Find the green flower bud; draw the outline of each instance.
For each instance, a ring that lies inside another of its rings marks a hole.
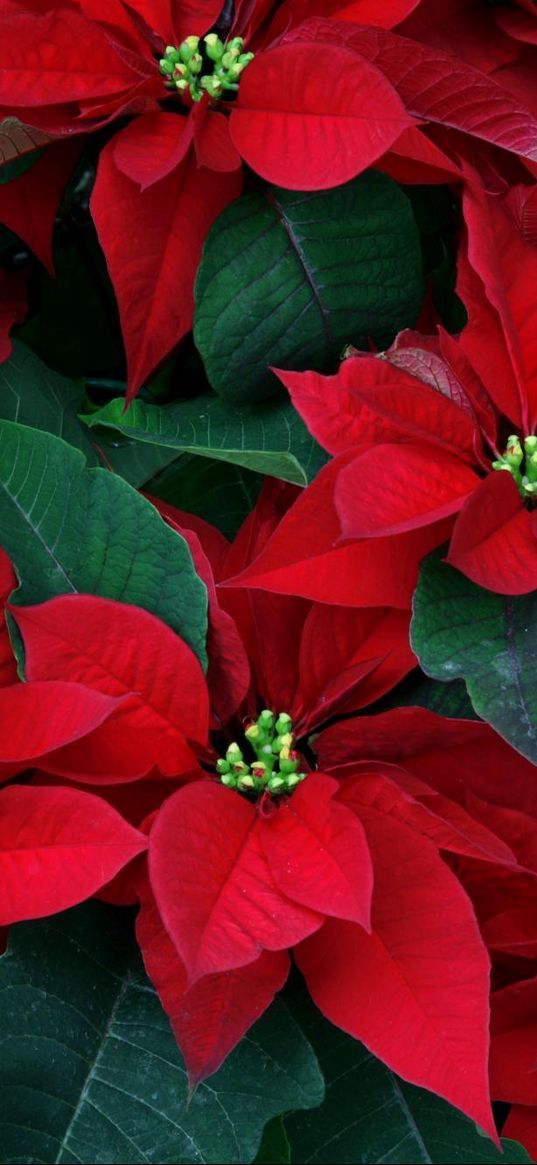
[[[165,49],[165,57],[170,61],[175,64],[180,60],[180,53],[178,48],[169,44]]]
[[[228,747],[226,751],[226,758],[231,764],[235,764],[243,761],[243,754],[239,746],[236,742],[232,742]]]
[[[237,780],[235,776],[231,773],[224,773],[221,777],[221,783],[225,786],[229,788],[235,789],[237,786]]]
[[[175,85],[176,89],[182,92],[188,89],[188,81],[180,78],[175,80]]]
[[[252,790],[255,786],[255,782],[253,777],[249,773],[239,777],[238,780],[238,785],[240,789],[247,790]]]
[[[286,713],[279,713],[275,726],[277,734],[282,735],[292,731],[292,718]]]
[[[305,774],[301,774],[296,772],[293,772],[286,775],[285,780],[285,786],[287,791],[291,791],[304,778]]]
[[[282,791],[285,784],[284,778],[275,774],[274,776],[270,778],[268,782],[267,787],[271,792],[275,792]]]
[[[258,726],[265,731],[273,731],[275,718],[273,712],[265,708],[260,714],[257,721]]]
[[[221,774],[226,774],[230,772],[230,765],[228,761],[220,757],[216,763],[216,769],[217,773]]]
[[[162,58],[159,62],[159,66],[161,74],[165,75],[170,76],[174,73],[174,64],[172,61]]]
[[[262,736],[262,734],[258,724],[255,723],[248,726],[245,730],[244,736],[251,742],[254,742],[259,740]]]
[[[224,44],[214,32],[205,36],[204,41],[206,48],[206,53],[209,59],[218,63],[221,59],[225,50]]]

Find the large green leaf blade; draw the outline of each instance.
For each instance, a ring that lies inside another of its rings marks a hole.
[[[370,170],[346,185],[327,191],[310,193],[294,192],[272,187],[239,198],[216,220],[206,242],[197,279],[194,336],[212,388],[232,402],[260,400],[279,389],[270,367],[325,370],[337,361],[345,343],[366,346],[372,338],[379,348],[387,346],[398,330],[414,323],[422,303],[423,289],[420,243],[410,203],[398,186],[387,176]]]
[[[0,543],[13,560],[21,584],[12,599],[18,603],[38,603],[59,594],[81,592],[99,595],[143,607],[164,620],[192,646],[202,661],[206,662],[207,591],[196,573],[186,541],[168,527],[152,505],[115,474],[101,468],[87,469],[83,455],[58,437],[7,421],[0,421]]]
[[[126,437],[182,453],[195,454],[238,466],[300,485],[306,485],[326,461],[328,457],[311,435],[289,401],[285,399],[262,402],[256,408],[226,404],[210,393],[190,400],[157,407],[136,399],[123,413],[124,401],[117,398],[84,420],[89,426],[112,428]]]
[[[0,1122],[1,1161],[5,1162],[118,1163],[241,1163],[253,1160],[266,1122],[285,1109],[316,1106],[323,1098],[323,1084],[316,1058],[303,1033],[282,1004],[276,1004],[210,1080],[199,1087],[188,1105],[188,1086],[183,1062],[157,997],[139,965],[129,923],[123,912],[92,902],[61,915],[12,928],[8,953],[0,960],[0,1001],[1,1029],[0,1088],[3,1093]]]
[[[513,1141],[502,1140],[503,1155],[498,1151],[489,1138],[478,1132],[473,1122],[433,1094],[404,1082],[371,1055],[363,1045],[332,1026],[318,1013],[308,999],[300,994],[291,1001],[291,1009],[318,1055],[326,1083],[326,1100],[316,1111],[306,1116],[297,1112],[285,1118],[286,1131],[291,1145],[292,1162],[307,1162],[311,1165],[354,1165],[358,1162],[381,1162],[385,1165],[495,1165],[513,1165],[531,1160],[525,1150]]]
[[[537,764],[537,688],[535,684],[535,661],[537,650],[537,595],[509,596],[495,594],[479,587],[459,572],[441,560],[441,554],[436,552],[423,563],[415,596],[411,634],[412,644],[424,671],[433,678],[444,681],[464,678],[475,711],[512,745],[532,761]]]
[[[174,451],[155,445],[151,446],[132,441],[116,442],[111,433],[102,436],[99,441],[93,440],[80,416],[87,404],[83,382],[65,376],[48,367],[32,350],[16,339],[11,357],[0,365],[0,417],[54,434],[84,453],[88,464],[97,466],[105,464],[135,487],[139,487],[176,457]]]

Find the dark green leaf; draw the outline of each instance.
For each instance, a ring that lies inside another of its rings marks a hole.
[[[12,928],[8,953],[0,960],[1,1045],[0,1082],[3,1093],[0,1123],[1,1161],[7,1162],[115,1163],[239,1163],[251,1161],[258,1148],[264,1124],[283,1109],[317,1106],[323,1095],[322,1077],[312,1049],[283,1004],[275,1004],[208,1083],[200,1085],[187,1107],[187,1082],[182,1059],[157,997],[139,965],[128,922],[121,911],[93,902],[61,915]]]
[[[75,229],[61,235],[54,250],[54,278],[43,267],[37,271],[32,286],[32,300],[36,305],[35,315],[18,330],[18,336],[52,368],[68,377],[113,376],[124,379],[125,367],[123,347],[115,300],[103,255],[98,245],[93,224],[79,222]]]
[[[227,537],[232,539],[242,523],[255,505],[263,480],[260,475],[229,463],[209,461],[205,458],[188,455],[183,455],[146,484],[146,491],[179,508],[203,518],[216,526]],[[136,444],[142,451],[151,447]]]
[[[136,441],[116,441],[111,433],[101,435],[94,441],[78,416],[86,406],[86,395],[81,381],[67,378],[48,368],[36,354],[19,341],[14,341],[12,356],[0,366],[0,417],[55,434],[83,452],[89,465],[107,465],[135,487],[140,487],[157,472],[176,459],[175,453],[163,447],[146,445]]]
[[[81,382],[68,379],[50,369],[28,348],[19,341],[14,341],[12,354],[9,359],[0,365],[0,418],[9,420],[54,434],[81,451],[90,465],[97,465],[101,463],[85,427],[81,423],[77,415],[83,406],[84,392]]]
[[[285,399],[264,402],[255,407],[228,405],[209,393],[191,400],[160,406],[151,405],[136,399],[123,414],[124,400],[116,399],[85,419],[88,426],[111,427],[127,437],[180,452],[190,453],[233,464],[296,484],[305,485],[327,460],[327,455],[312,437],[289,401]]]
[[[535,662],[537,651],[537,595],[502,596],[480,588],[459,572],[442,561],[440,552],[436,552],[423,563],[415,596],[411,634],[413,647],[425,672],[437,680],[464,679],[475,711],[512,745],[532,761],[537,764],[537,688],[535,684]]]
[[[423,290],[419,236],[407,197],[389,177],[371,170],[346,185],[324,192],[300,193],[269,187],[234,201],[215,222],[206,242],[196,284],[195,341],[203,358],[209,382],[219,394],[234,402],[261,400],[279,389],[270,366],[292,369],[314,368],[321,371],[336,363],[345,343],[367,346],[370,339],[384,348],[399,329],[413,324],[421,306]]]
[[[0,421],[0,542],[14,562],[21,584],[13,599],[19,603],[38,603],[59,594],[81,592],[95,594],[144,607],[165,621],[191,645],[202,661],[206,661],[205,647],[207,600],[206,589],[195,571],[186,542],[165,524],[152,505],[115,474],[101,468],[87,469],[82,454],[55,436],[7,421]]]
[[[255,1160],[255,1165],[291,1165],[291,1148],[287,1136],[283,1117],[279,1116],[268,1123],[264,1131],[261,1144]]]
[[[26,173],[35,163],[41,155],[42,150],[35,150],[34,152],[25,154],[16,158],[9,162],[0,165],[0,185],[4,185],[12,181]]]
[[[425,708],[440,715],[452,718],[475,719],[476,715],[463,680],[455,680],[449,683],[436,682],[416,669],[394,689],[384,697],[369,711],[378,712],[399,707],[418,707]]]
[[[477,1131],[473,1123],[438,1097],[408,1084],[397,1077],[358,1042],[327,1023],[304,995],[291,1000],[291,1009],[317,1053],[326,1081],[326,1098],[321,1107],[306,1117],[298,1112],[286,1117],[286,1130],[291,1146],[292,1162],[325,1165],[354,1165],[358,1162],[378,1162],[384,1165],[433,1165],[507,1165],[531,1161],[524,1149],[513,1141],[503,1141],[503,1155],[499,1153],[490,1140]]]

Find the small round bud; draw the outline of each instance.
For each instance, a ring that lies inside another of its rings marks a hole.
[[[275,726],[277,734],[281,735],[292,731],[292,718],[286,713],[279,713]]]
[[[255,786],[255,782],[253,777],[250,774],[246,774],[238,778],[238,785],[240,789],[247,790],[252,790]]]
[[[226,758],[229,762],[233,764],[243,761],[243,754],[239,746],[236,742],[231,742],[226,751]]]
[[[226,787],[234,789],[237,785],[237,781],[235,776],[231,773],[224,773],[221,777],[221,783]]]
[[[280,776],[276,775],[268,780],[267,788],[272,792],[277,792],[282,790],[285,784],[284,778]]]
[[[216,771],[220,774],[226,774],[230,772],[230,765],[228,761],[220,757],[216,763]]]

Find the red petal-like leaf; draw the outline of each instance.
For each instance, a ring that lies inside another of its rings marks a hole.
[[[345,47],[374,64],[396,90],[409,114],[440,125],[460,130],[529,159],[537,160],[537,119],[505,89],[478,70],[451,54],[381,28],[363,27],[317,19],[291,31],[285,38],[286,42],[313,41],[327,47],[331,42]]]
[[[136,931],[147,972],[158,993],[186,1062],[191,1087],[215,1072],[249,1028],[263,1013],[284,984],[289,970],[289,956],[283,951],[264,951],[254,963],[221,974],[207,975],[188,989],[186,972],[176,949],[163,924],[149,886],[142,886],[141,891],[142,906],[136,921]]]
[[[52,273],[52,233],[61,196],[71,174],[80,149],[78,142],[53,143],[29,170],[9,182],[0,185],[0,222],[19,235],[46,267]]]
[[[133,397],[145,379],[191,327],[193,310],[193,287],[204,239],[215,218],[240,191],[240,173],[218,175],[196,167],[192,153],[184,159],[179,168],[143,192],[117,168],[114,158],[116,145],[113,140],[101,151],[97,179],[91,201],[91,210],[116,293],[127,353],[129,374],[129,400]]]
[[[490,1104],[487,1077],[489,1005],[489,961],[469,899],[430,843],[398,823],[369,809],[361,813],[374,858],[373,933],[369,936],[356,924],[329,920],[320,932],[304,943],[295,954],[314,999],[327,1018],[357,1038],[402,1077],[439,1094],[465,1112],[497,1140]]]
[[[143,191],[175,170],[185,157],[192,140],[192,124],[190,118],[176,116],[159,111],[144,114],[134,120],[120,132],[114,140],[113,154],[116,165],[126,176],[139,185]]]
[[[56,105],[112,96],[126,90],[151,73],[151,64],[138,57],[136,69],[126,62],[125,53],[119,54],[104,30],[97,23],[85,19],[68,7],[56,7],[41,16],[24,12],[3,22],[0,50],[0,105],[9,109]]]
[[[150,835],[150,881],[163,922],[185,965],[190,984],[208,974],[232,970],[255,961],[263,949],[281,951],[320,927],[323,915],[284,897],[275,884],[260,842],[257,810],[238,794],[217,783],[207,781],[187,785],[167,800],[155,819]]]
[[[67,594],[37,606],[12,609],[21,631],[26,647],[26,672],[28,679],[70,679],[111,695],[129,697],[128,708],[121,713],[115,726],[119,745],[123,747],[121,737],[130,738],[138,756],[137,775],[150,757],[150,767],[158,766],[165,775],[173,776],[196,764],[185,738],[205,745],[208,725],[208,697],[202,669],[192,650],[165,624],[144,609],[93,596]]]
[[[373,716],[362,716],[342,722],[326,729],[317,736],[315,746],[319,766],[324,772],[361,760],[401,765],[442,794],[465,805],[468,790],[495,804],[510,806],[537,816],[537,787],[534,779],[535,767],[507,744],[485,723],[466,720],[447,719],[425,709],[401,707]]]
[[[12,786],[0,792],[0,859],[3,887],[0,921],[2,925],[59,912],[87,898],[113,877],[124,865],[147,847],[147,839],[120,817],[118,813],[97,796],[67,788],[24,787]]]
[[[4,730],[0,755],[0,773],[8,775],[35,764],[49,752],[66,744],[84,737],[114,713],[123,702],[110,694],[102,694],[76,682],[52,682],[18,683],[0,688],[0,720],[9,730]]]
[[[492,995],[490,1082],[492,1097],[499,1100],[537,1106],[537,978],[532,978],[512,985]]]
[[[537,1107],[530,1107],[519,1105],[513,1105],[502,1130],[502,1136],[520,1142],[526,1149],[532,1159],[537,1158]]]
[[[393,687],[416,665],[408,640],[409,613],[403,611],[365,608],[360,610],[317,604],[311,610],[304,624],[300,648],[300,678],[298,686],[300,706],[294,714],[300,721],[300,732],[310,732],[331,715],[351,712],[373,702]]]
[[[340,47],[324,45],[322,68],[315,68],[309,46],[283,44],[257,56],[245,72],[230,120],[230,133],[237,150],[254,170],[269,181],[293,190],[325,189],[344,183],[376,161],[411,123],[396,93],[378,70]]]
[[[525,509],[516,485],[510,474],[498,471],[490,474],[478,487],[462,508],[454,527],[447,560],[479,585],[488,589],[505,594],[525,594],[537,588],[537,517]]]
[[[336,507],[340,516],[343,537],[374,537],[403,533],[445,518],[458,511],[479,483],[479,478],[463,461],[428,444],[379,445],[358,456],[341,471],[335,490]]]
[[[420,560],[434,547],[447,540],[452,524],[443,522],[403,535],[396,541],[391,537],[370,539],[339,546],[342,536],[341,524],[334,503],[334,491],[340,471],[355,456],[352,450],[328,463],[287,512],[259,555],[241,574],[225,582],[220,586],[258,588],[285,594],[300,595],[318,601],[347,606],[389,606],[408,610],[417,580]]]
[[[327,915],[354,921],[369,930],[373,874],[369,851],[363,828],[354,813],[332,799],[339,789],[337,782],[321,774],[312,773],[298,786],[289,800],[281,804],[275,815],[260,822],[260,837],[272,876],[281,891],[291,899]]]

